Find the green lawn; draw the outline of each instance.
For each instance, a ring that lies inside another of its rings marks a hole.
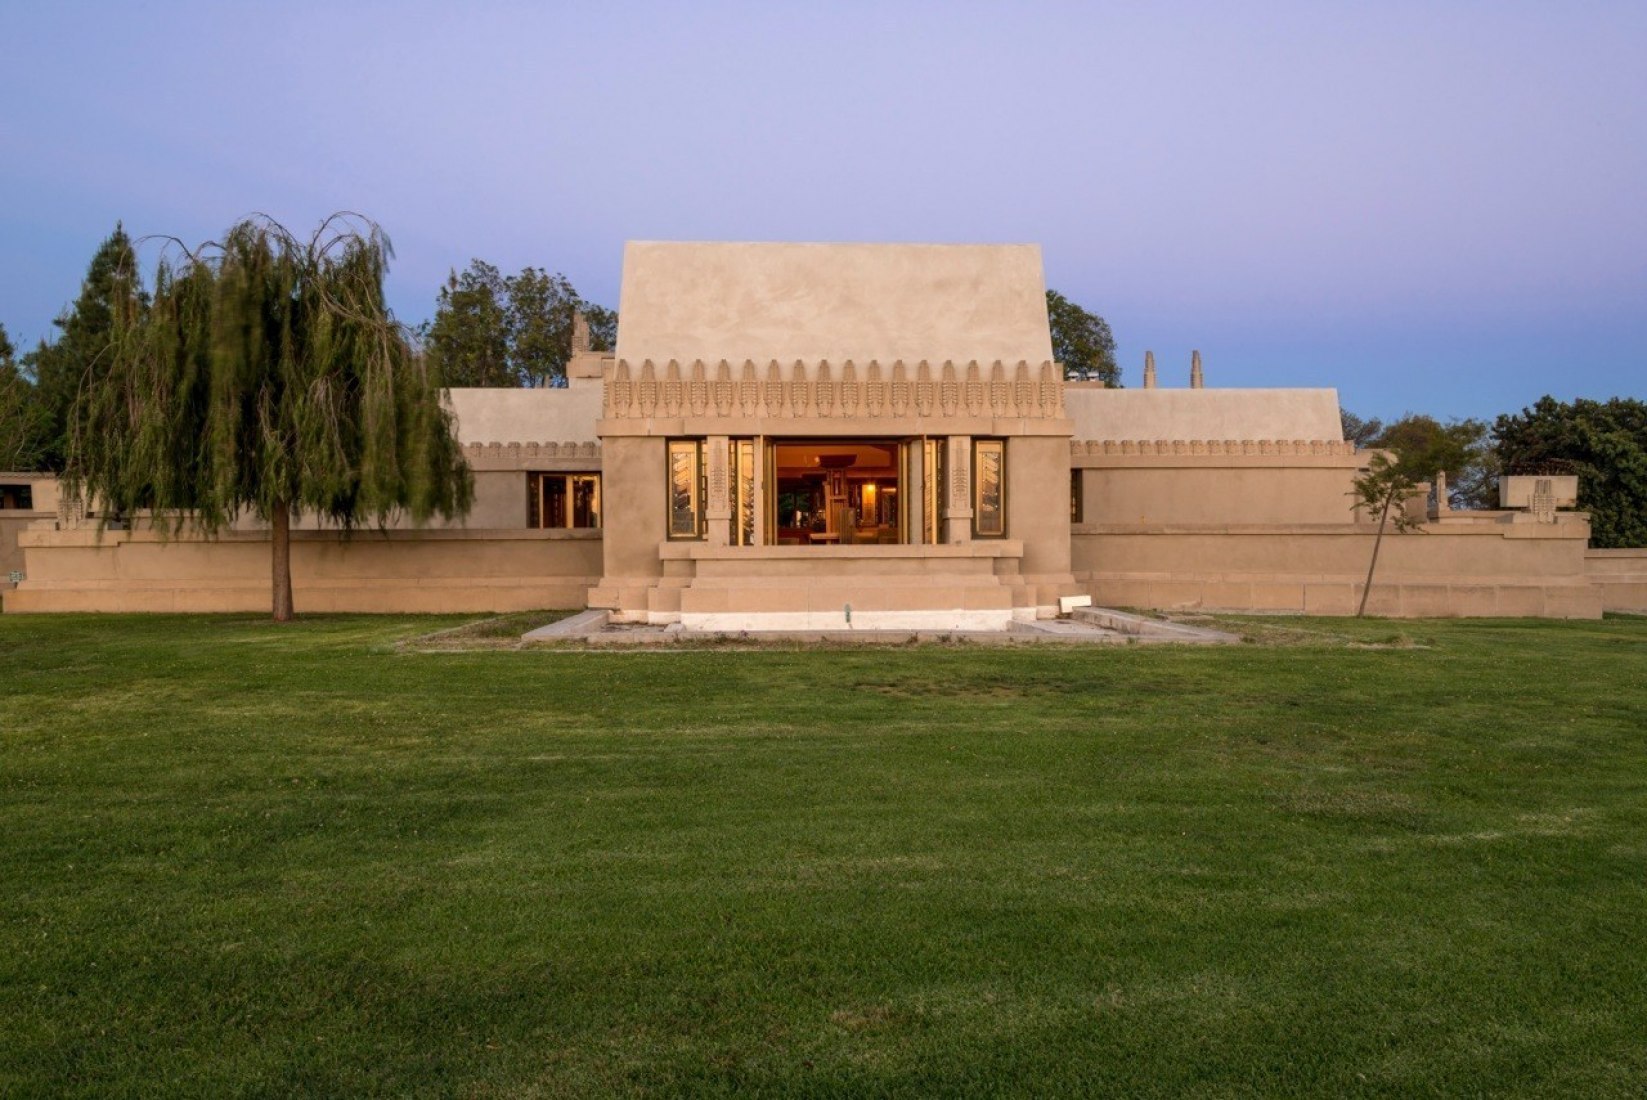
[[[278,629],[248,617],[0,617],[0,1095],[334,1095],[584,1096],[610,1093],[816,1095],[1641,1095],[1647,1087],[1647,621],[1448,623],[1272,621],[1237,626],[1285,643],[1206,648],[1147,647],[620,652],[399,650],[394,643],[462,620],[337,616]]]

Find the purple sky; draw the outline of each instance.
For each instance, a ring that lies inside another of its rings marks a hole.
[[[116,218],[133,231],[207,240],[242,214],[262,210],[303,231],[337,208],[359,209],[382,223],[398,247],[389,293],[403,320],[427,317],[445,271],[479,255],[509,270],[530,264],[564,271],[588,298],[614,305],[626,238],[1040,242],[1050,283],[1112,322],[1128,383],[1137,384],[1144,348],[1155,350],[1166,384],[1186,384],[1190,348],[1202,349],[1211,386],[1330,385],[1363,414],[1478,415],[1517,409],[1541,396],[1647,396],[1647,3],[897,4],[520,4],[50,4],[0,0],[0,320],[20,346],[45,336]]]

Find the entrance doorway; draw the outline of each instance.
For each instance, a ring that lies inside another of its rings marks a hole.
[[[907,526],[904,514],[904,444],[896,440],[780,440],[771,442],[771,468],[767,481],[776,545],[898,544],[906,541]]]

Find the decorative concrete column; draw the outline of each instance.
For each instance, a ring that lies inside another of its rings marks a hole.
[[[1153,352],[1146,350],[1145,355],[1143,377],[1143,388],[1148,389],[1156,388],[1157,382],[1156,367]]]
[[[949,483],[944,490],[947,494],[947,517],[945,523],[945,542],[949,544],[970,543],[973,515],[971,488],[973,474],[971,436],[949,436],[947,443],[949,450],[947,461]]]
[[[708,487],[705,505],[706,541],[710,546],[728,546],[732,513],[731,489],[736,472],[729,469],[729,437],[722,435],[708,437],[705,442]]]
[[[1199,350],[1193,350],[1192,355],[1190,385],[1192,389],[1204,388],[1204,377],[1201,356]]]

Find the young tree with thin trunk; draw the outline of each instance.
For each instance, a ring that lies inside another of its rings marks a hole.
[[[264,216],[241,221],[217,241],[159,263],[148,309],[118,312],[105,367],[79,393],[72,419],[66,489],[107,515],[147,511],[162,532],[189,527],[210,535],[249,512],[271,527],[272,614],[279,623],[292,619],[291,524],[294,514],[319,516],[345,530],[405,513],[415,521],[467,511],[473,484],[435,378],[386,307],[381,286],[391,246],[377,225],[353,215],[333,215],[305,242]]]
[[[1420,485],[1401,463],[1393,460],[1384,452],[1373,454],[1368,467],[1354,481],[1351,494],[1368,515],[1377,513],[1379,521],[1368,572],[1357,612],[1357,617],[1364,617],[1384,534],[1396,507],[1417,490]],[[1420,528],[1421,522],[1397,510],[1392,519],[1397,531],[1402,532]]]

